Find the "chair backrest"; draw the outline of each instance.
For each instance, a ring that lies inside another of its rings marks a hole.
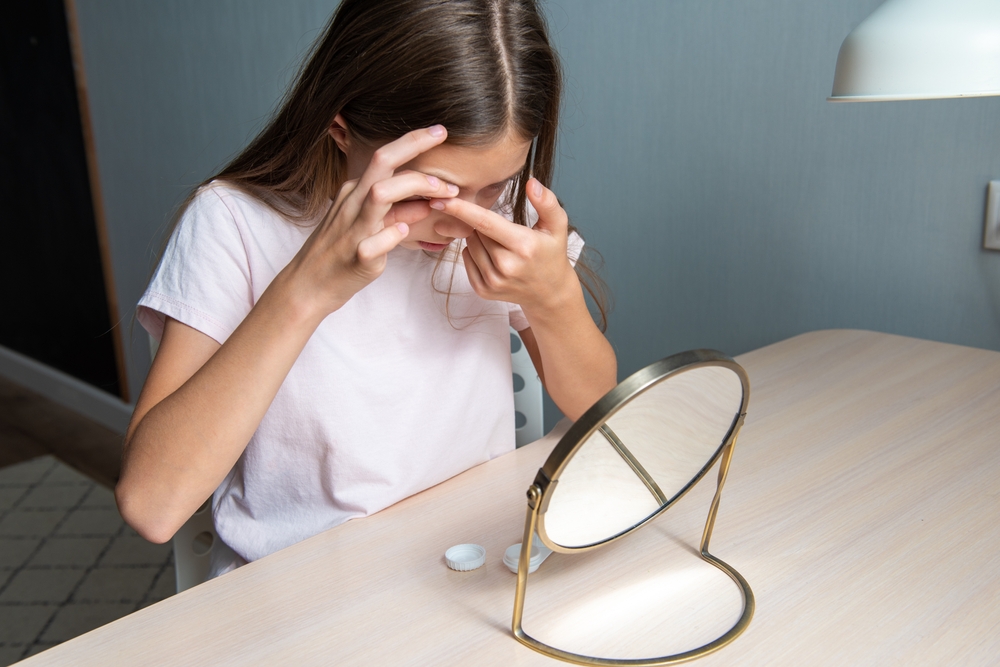
[[[517,448],[543,437],[543,411],[542,384],[532,361],[517,332],[513,328],[510,333],[515,411],[515,439]]]
[[[218,543],[209,502],[205,502],[179,530],[172,539],[174,557],[176,588],[178,593],[204,582],[208,575],[212,548]],[[512,375],[515,409],[515,446],[520,447],[541,438],[543,434],[543,409],[542,384],[531,359],[517,332],[511,328],[510,335],[512,362]],[[158,343],[150,337],[151,357],[156,355]]]
[[[177,532],[172,539],[174,556],[176,591],[179,593],[206,581],[208,577],[212,550],[218,542],[211,510],[211,498],[199,508]]]

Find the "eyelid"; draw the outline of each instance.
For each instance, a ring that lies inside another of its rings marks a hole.
[[[501,190],[507,187],[511,182],[514,178],[509,178],[504,181],[490,185],[487,189],[496,190]]]

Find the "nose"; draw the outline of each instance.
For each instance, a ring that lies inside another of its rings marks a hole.
[[[432,224],[435,233],[445,237],[456,238],[467,238],[472,234],[473,228],[467,224],[460,220],[451,216],[443,216]]]

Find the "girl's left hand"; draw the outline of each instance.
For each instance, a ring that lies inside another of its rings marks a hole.
[[[467,246],[462,252],[470,283],[481,298],[518,303],[525,311],[552,312],[571,300],[579,298],[581,287],[567,256],[568,218],[553,192],[546,188],[535,178],[530,178],[526,188],[528,199],[537,211],[539,219],[533,228],[517,225],[498,214],[462,199],[433,199],[429,206],[463,221],[475,230],[466,240]]]

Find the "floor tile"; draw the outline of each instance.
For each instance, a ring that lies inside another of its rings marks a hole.
[[[55,534],[60,535],[97,536],[113,536],[120,530],[124,522],[116,510],[106,509],[86,509],[81,507],[73,511]]]
[[[57,483],[78,483],[84,485],[88,485],[93,484],[93,481],[77,471],[65,465],[58,465],[45,480],[46,484]]]
[[[58,609],[58,605],[0,605],[0,644],[17,644],[26,645],[32,643]]]
[[[27,487],[11,486],[0,487],[0,513],[12,508],[17,501],[30,492]]]
[[[85,574],[83,570],[49,569],[39,569],[35,570],[25,569],[17,573],[4,591],[0,595],[0,604],[12,602],[21,603],[37,603],[41,602],[60,603],[66,599]]]
[[[24,650],[24,646],[8,647],[0,646],[0,666],[6,667],[20,660]]]
[[[176,576],[174,567],[172,564],[165,568],[150,593],[150,597],[159,600],[167,598],[176,593]]]
[[[90,509],[109,509],[117,512],[117,506],[112,491],[96,484],[91,490],[91,492],[83,501],[80,507]]]
[[[33,645],[28,651],[24,658],[24,659],[42,652],[55,645],[58,642],[53,642],[51,643],[45,643]]]
[[[43,538],[33,537],[16,539],[9,538],[3,539],[0,548],[0,567],[5,568],[9,568],[18,567],[24,564],[40,543]],[[4,578],[0,577],[0,583]]]
[[[101,560],[100,565],[149,565],[162,566],[170,555],[172,550],[171,544],[153,544],[140,537],[123,536],[116,539]]]
[[[42,636],[41,640],[59,642],[67,640],[123,617],[133,610],[135,604],[84,604],[69,604],[61,608]]]
[[[74,566],[85,568],[96,563],[98,557],[107,546],[111,538],[105,537],[86,538],[82,537],[50,537],[30,561],[29,566]]]
[[[67,510],[77,505],[94,485],[93,481],[83,484],[50,484],[48,478],[45,483],[35,487],[19,502],[18,509],[58,509]],[[63,470],[66,466],[58,466]]]
[[[25,486],[38,482],[55,465],[55,459],[50,456],[44,456],[0,469],[0,485]]]
[[[18,508],[9,512],[0,522],[0,537],[6,536],[19,537],[46,537],[66,514],[65,510],[25,510]]]
[[[138,536],[126,529],[118,513],[112,491],[120,466],[122,437],[0,377],[0,667],[42,651],[63,640],[129,613],[137,606],[135,602],[85,606],[74,595],[71,602],[62,605],[74,590],[80,588],[102,552],[117,535]],[[172,583],[166,591],[154,583],[162,564],[138,573],[136,565],[107,569],[124,573],[124,582],[105,582],[103,595],[120,595],[127,587],[129,596],[149,599],[174,592]],[[48,639],[33,643],[38,632],[51,620],[52,624],[45,629]],[[145,560],[145,556],[116,555],[123,560]],[[40,598],[59,598],[46,605]],[[50,536],[57,525],[59,537]],[[163,575],[172,582],[173,572]],[[79,511],[71,510],[79,500]]]
[[[134,605],[142,600],[151,586],[159,569],[151,567],[145,568],[132,567],[126,568],[99,567],[92,570],[74,594],[74,601],[88,601],[98,603],[130,603]]]

